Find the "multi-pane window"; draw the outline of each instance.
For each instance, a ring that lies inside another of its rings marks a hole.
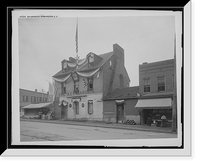
[[[23,99],[24,102],[28,102],[28,96],[25,96],[24,94]]]
[[[88,100],[88,114],[93,114],[93,100]]]
[[[93,89],[93,77],[89,77],[91,78],[88,78],[88,91],[92,91]]]
[[[36,97],[34,96],[31,97],[31,102],[36,102]]]
[[[150,92],[150,78],[145,78],[144,81],[144,92]]]
[[[74,101],[73,103],[73,107],[76,115],[80,114],[79,113],[79,102],[78,101]]]
[[[165,91],[165,78],[163,75],[162,77],[158,77],[157,79],[158,83],[158,91]]]

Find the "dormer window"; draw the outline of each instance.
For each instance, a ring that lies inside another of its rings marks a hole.
[[[62,68],[63,73],[64,72],[67,71],[68,67],[67,59],[66,61],[65,59],[61,62]]]
[[[94,61],[94,54],[90,54],[89,59],[89,63],[95,62]]]
[[[64,62],[63,65],[63,69],[67,69],[67,62]]]

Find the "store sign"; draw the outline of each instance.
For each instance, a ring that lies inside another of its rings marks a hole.
[[[70,92],[65,94],[68,96],[76,95],[85,94],[89,94],[94,92],[90,91],[79,91],[77,92]]]

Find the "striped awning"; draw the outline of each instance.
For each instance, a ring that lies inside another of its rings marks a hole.
[[[53,104],[50,102],[46,103],[42,103],[36,104],[30,104],[21,108],[25,109],[34,109],[41,108],[48,107]]]

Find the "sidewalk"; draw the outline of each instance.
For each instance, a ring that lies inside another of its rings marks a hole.
[[[108,123],[101,121],[97,121],[73,120],[50,120],[34,119],[30,119],[20,118],[21,121],[39,122],[48,123],[60,124],[73,125],[85,126],[98,127],[108,128],[121,129],[133,130],[142,131],[148,131],[164,133],[172,133],[171,128],[172,127],[159,127],[143,125],[131,125],[115,123]],[[176,134],[175,132],[174,134]]]

